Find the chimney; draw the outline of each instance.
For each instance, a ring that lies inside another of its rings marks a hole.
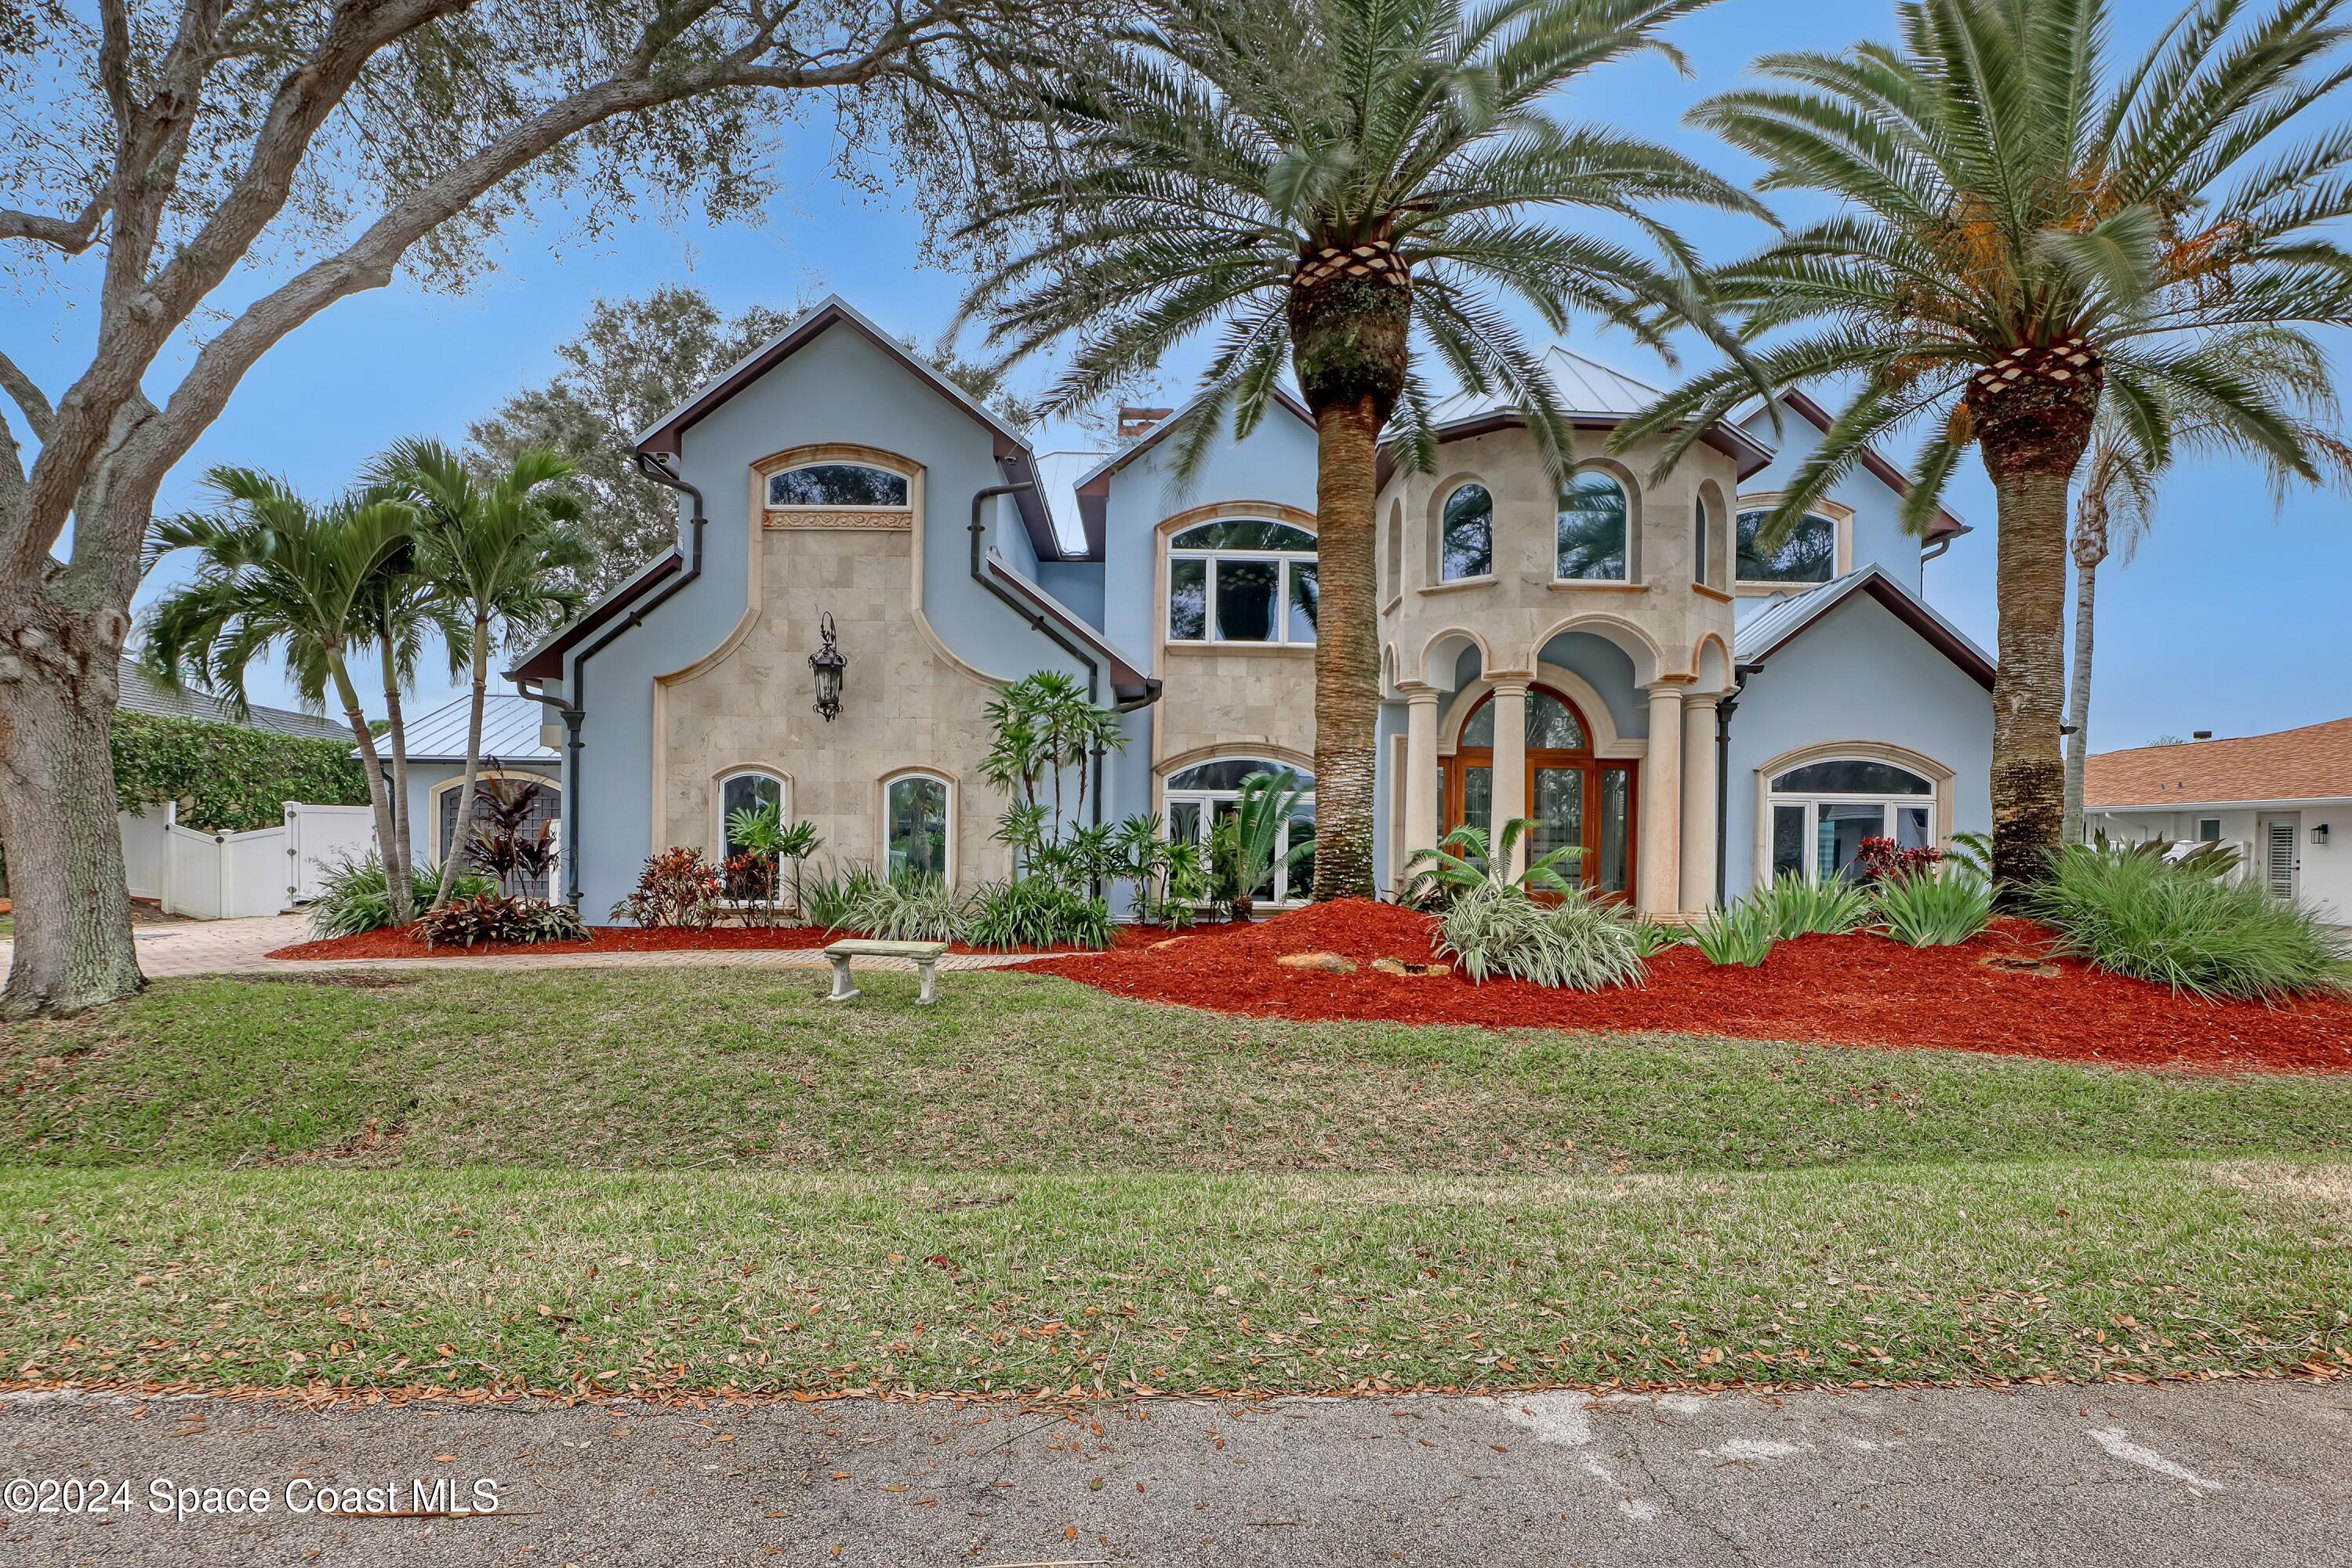
[[[2213,737],[2213,731],[2210,730],[2199,730],[2192,731],[2192,741],[2199,742],[2210,741]]]
[[[1118,419],[1118,437],[1121,441],[1137,439],[1148,434],[1160,422],[1170,417],[1174,412],[1173,408],[1128,405],[1119,408]]]

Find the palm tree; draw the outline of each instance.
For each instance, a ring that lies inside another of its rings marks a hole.
[[[386,716],[383,737],[389,747],[389,797],[394,837],[384,855],[405,868],[414,867],[413,826],[409,819],[408,765],[404,694],[414,688],[416,669],[427,642],[437,638],[450,657],[453,678],[457,671],[462,632],[455,627],[442,589],[420,566],[416,538],[406,539],[378,565],[359,599],[356,614],[364,642],[373,647],[380,668]],[[362,494],[362,500],[405,500],[397,493],[373,487]]]
[[[146,616],[143,660],[155,676],[174,687],[184,681],[227,697],[240,714],[247,707],[246,671],[254,659],[278,647],[295,689],[307,703],[322,703],[330,688],[341,707],[362,758],[395,921],[403,924],[414,914],[407,865],[396,856],[394,816],[375,742],[348,667],[349,651],[370,639],[363,608],[383,566],[404,548],[417,523],[415,509],[396,500],[354,495],[315,508],[279,479],[244,468],[215,467],[205,478],[221,509],[153,522],[147,544],[147,566],[184,548],[200,552],[194,578],[153,605]]]
[[[2315,68],[2343,39],[2342,0],[2290,0],[2248,22],[2239,0],[2208,0],[2183,14],[2119,77],[2109,70],[2105,0],[1912,0],[1900,7],[1901,43],[1764,57],[1754,68],[1775,83],[1710,99],[1692,117],[1766,162],[1763,186],[1823,192],[1834,211],[1717,275],[1727,306],[1742,307],[1755,362],[1696,378],[1618,433],[1624,441],[1678,426],[1664,461],[1748,395],[1758,368],[1777,387],[1838,378],[1853,394],[1765,521],[1766,543],[1785,534],[1877,437],[1925,427],[1905,521],[1922,530],[1966,448],[1977,446],[1998,496],[2000,632],[1992,763],[1995,869],[2006,889],[2039,877],[2061,838],[2063,789],[2060,752],[2068,490],[2104,394],[2152,457],[2171,447],[2170,412],[2192,397],[2240,439],[2307,479],[2313,463],[2287,412],[2234,369],[2216,336],[2245,325],[2352,320],[2352,261],[2326,226],[2352,209],[2352,132],[2340,128],[2272,153],[2263,150],[2345,77],[2342,68]]]
[[[1387,432],[1417,467],[1434,464],[1426,390],[1413,365],[1418,344],[1466,389],[1510,395],[1556,472],[1566,475],[1570,436],[1539,360],[1492,297],[1515,295],[1555,331],[1582,309],[1664,353],[1666,331],[1702,313],[1690,247],[1650,209],[1669,200],[1754,213],[1753,199],[1664,147],[1554,117],[1547,101],[1588,69],[1647,50],[1682,61],[1659,31],[1704,0],[1248,0],[1186,9],[1136,33],[1100,73],[1062,82],[1048,96],[1069,142],[1065,159],[1039,164],[964,232],[992,237],[1009,224],[1043,226],[1034,245],[982,274],[969,300],[1011,358],[1077,336],[1076,354],[1043,403],[1046,413],[1084,407],[1152,370],[1165,352],[1206,329],[1221,331],[1176,451],[1180,471],[1195,469],[1230,415],[1237,435],[1255,427],[1290,370],[1318,427],[1318,609],[1316,666],[1317,899],[1371,895],[1378,666],[1374,506],[1377,449]],[[1629,224],[1655,248],[1655,258],[1549,220],[1549,207],[1581,207]]]
[[[481,762],[481,741],[494,632],[512,637],[532,636],[568,620],[582,605],[577,586],[593,567],[593,551],[576,524],[581,510],[574,498],[550,490],[574,472],[571,461],[550,448],[525,448],[488,484],[478,484],[459,456],[437,441],[409,440],[397,443],[371,470],[374,482],[410,500],[423,518],[418,541],[419,569],[457,624],[447,630],[454,667],[461,657],[470,670],[471,694],[465,768],[458,805],[460,838],[474,817]],[[444,875],[436,892],[434,910],[446,904],[457,879]]]
[[[2208,406],[2191,395],[2167,412],[2172,445],[2168,453],[2150,453],[2116,401],[2103,400],[2080,472],[2070,548],[2075,571],[2072,661],[2068,676],[2063,841],[2082,841],[2098,569],[2118,547],[2127,560],[2152,522],[2161,477],[2183,454],[2246,459],[2263,470],[2274,507],[2283,507],[2289,492],[2304,478],[2267,447],[2246,441],[2226,412]],[[2237,379],[2259,387],[2287,416],[2325,485],[2339,493],[2352,492],[2352,447],[2336,428],[2340,412],[2327,358],[2301,332],[2254,327],[2217,341],[2214,349],[2230,356]]]

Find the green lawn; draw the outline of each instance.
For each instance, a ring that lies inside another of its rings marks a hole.
[[[817,974],[712,968],[174,982],[94,1019],[6,1031],[0,1048],[0,1352],[26,1377],[722,1387],[1276,1387],[1750,1378],[1799,1381],[2276,1368],[2352,1357],[2352,1079],[2153,1075],[1967,1057],[1648,1037],[1292,1025],[1154,1008],[1038,976],[953,973],[936,1009],[912,1008],[912,981],[879,976],[856,1007],[826,1008]]]

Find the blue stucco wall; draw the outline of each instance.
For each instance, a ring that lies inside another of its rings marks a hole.
[[[1914,595],[1922,594],[1922,542],[1904,531],[1899,517],[1900,497],[1882,480],[1857,467],[1829,490],[1827,498],[1853,510],[1851,568],[1856,570],[1875,563]],[[1818,447],[1822,435],[1811,422],[1783,407],[1776,432],[1768,409],[1750,416],[1742,427],[1778,449],[1770,464],[1740,482],[1743,494],[1780,491]]]

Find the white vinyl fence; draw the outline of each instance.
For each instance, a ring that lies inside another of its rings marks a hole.
[[[157,900],[166,912],[209,920],[278,914],[318,895],[322,870],[346,857],[364,858],[374,846],[371,808],[286,803],[284,822],[278,826],[238,833],[203,833],[179,825],[173,803],[155,803],[139,814],[119,814],[130,896]]]

